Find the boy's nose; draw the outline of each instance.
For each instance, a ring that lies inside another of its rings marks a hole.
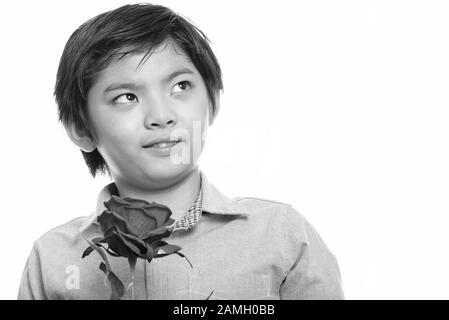
[[[148,129],[152,129],[162,127],[162,128],[170,126],[172,127],[175,126],[176,122],[176,118],[173,114],[169,113],[157,113],[159,114],[155,114],[147,116],[144,123],[146,128]]]
[[[144,124],[147,129],[153,129],[162,127],[163,128],[170,126],[172,127],[176,125],[177,121],[177,117],[171,108],[167,104],[162,101],[153,101],[152,105],[146,108],[146,113],[144,121]]]

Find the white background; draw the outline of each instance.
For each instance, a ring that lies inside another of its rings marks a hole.
[[[350,299],[449,299],[449,167],[449,3],[445,1],[316,1],[158,1],[191,19],[210,38],[223,70],[225,87],[220,114],[211,128],[199,166],[224,194],[260,197],[293,204],[317,229],[339,261],[346,297]],[[94,209],[98,191],[108,182],[107,178],[91,178],[80,152],[69,140],[57,119],[56,106],[52,96],[59,57],[70,34],[84,21],[104,11],[116,8],[128,1],[3,1],[0,10],[1,170],[0,299],[15,299],[24,265],[34,240],[50,229],[79,216],[88,215]]]

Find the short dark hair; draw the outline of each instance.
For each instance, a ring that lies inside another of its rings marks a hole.
[[[216,95],[223,89],[222,74],[218,61],[209,45],[209,40],[202,31],[184,17],[163,6],[144,3],[142,4],[125,5],[114,10],[103,13],[87,21],[73,32],[66,44],[59,63],[54,94],[58,109],[59,120],[66,124],[74,124],[78,130],[84,131],[90,138],[95,139],[90,123],[87,108],[87,93],[103,70],[119,55],[119,59],[129,54],[140,52],[146,52],[144,59],[148,57],[153,49],[170,39],[188,56],[201,75],[205,83],[208,96],[213,109],[212,116],[216,116]],[[93,152],[81,151],[92,177],[98,172],[110,174],[108,166],[96,148]]]

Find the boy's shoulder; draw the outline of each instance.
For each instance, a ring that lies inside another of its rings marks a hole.
[[[289,236],[286,237],[294,238],[293,242],[295,243],[307,241],[307,236],[315,232],[315,230],[305,216],[292,204],[259,197],[245,196],[238,196],[232,198],[247,209],[250,214],[248,221],[253,228],[267,230],[263,228],[267,227],[271,230],[277,230],[275,231]]]
[[[289,203],[277,201],[270,199],[258,197],[248,196],[237,196],[232,199],[246,207],[251,213],[255,215],[266,214],[275,215],[278,217],[295,217],[300,219],[304,219],[302,215],[299,211],[295,209],[293,205]]]
[[[282,207],[286,206],[290,206],[290,204],[269,199],[257,197],[247,196],[237,196],[233,198],[233,199],[244,204],[247,203],[264,206],[265,205],[277,205]]]
[[[59,225],[51,229],[43,234],[35,241],[35,245],[40,246],[44,246],[51,245],[51,247],[60,245],[64,243],[77,241],[79,237],[79,230],[81,226],[88,217],[86,216],[80,216],[69,221],[65,223]]]

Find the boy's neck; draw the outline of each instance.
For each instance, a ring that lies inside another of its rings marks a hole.
[[[156,202],[168,206],[172,212],[172,219],[177,220],[184,216],[189,209],[190,209],[196,198],[200,189],[200,172],[197,165],[189,174],[176,183],[169,187],[157,190],[147,190],[137,189],[125,183],[116,180],[115,183],[118,189],[120,196],[145,200],[149,202]]]

